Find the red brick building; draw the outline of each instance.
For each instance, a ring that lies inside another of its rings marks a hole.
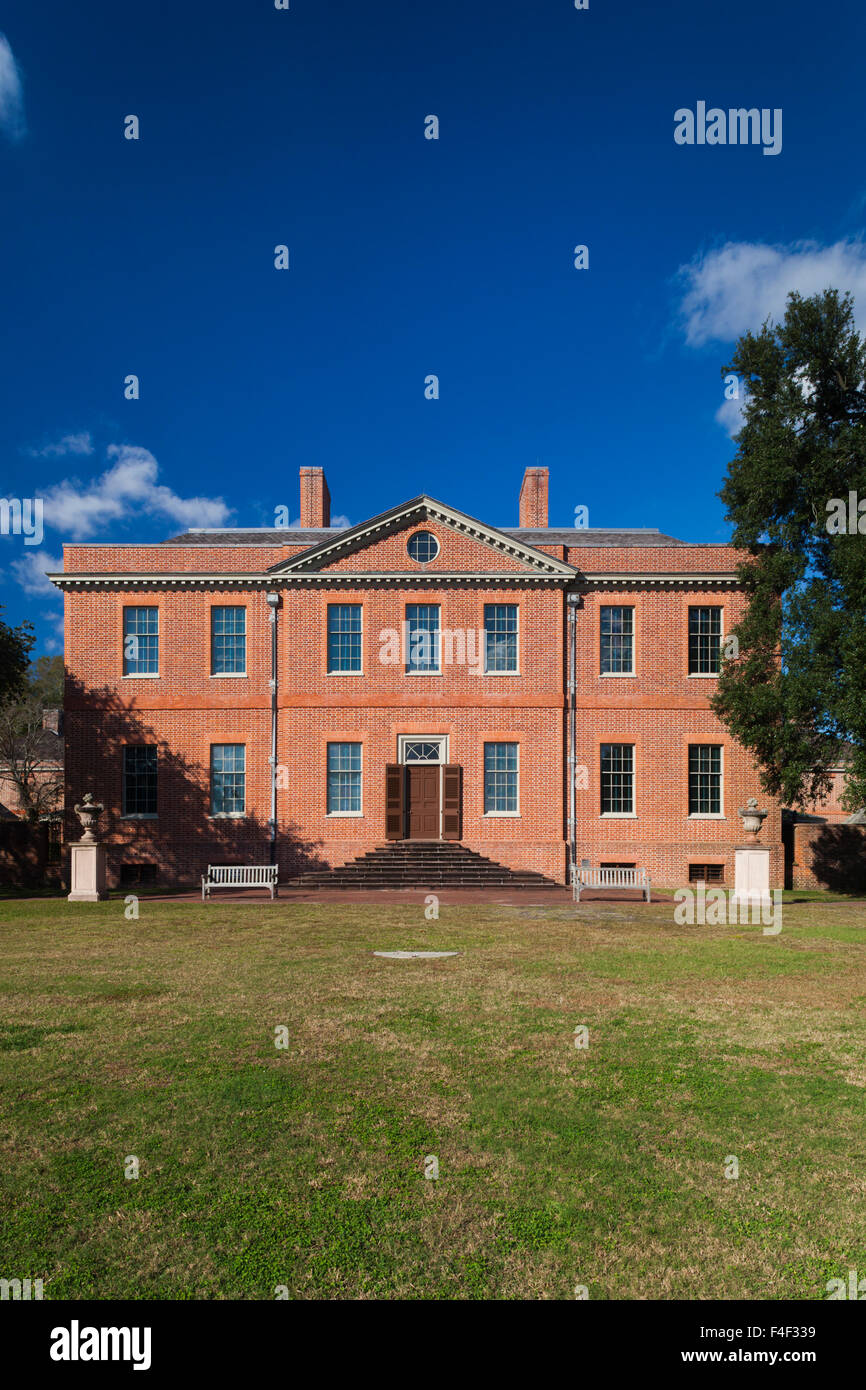
[[[425,495],[348,529],[330,527],[330,497],[321,468],[301,469],[301,526],[289,529],[192,531],[160,544],[74,544],[65,546],[65,573],[52,576],[66,594],[67,803],[89,790],[106,803],[105,833],[113,882],[156,875],[171,882],[195,881],[209,862],[279,862],[282,880],[307,869],[341,865],[388,840],[454,840],[499,863],[566,882],[569,861],[647,866],[656,884],[678,885],[700,876],[732,884],[734,847],[743,839],[737,809],[760,790],[752,762],[710,711],[720,648],[744,601],[735,578],[736,552],[726,545],[684,543],[656,531],[549,528],[546,469],[527,469],[520,494],[518,528],[493,527]],[[772,850],[772,882],[783,880],[780,810],[773,804],[761,838]]]

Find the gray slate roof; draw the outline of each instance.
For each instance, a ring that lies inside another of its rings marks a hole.
[[[687,543],[652,529],[617,529],[594,528],[560,529],[496,528],[512,539],[531,546],[556,545],[603,548],[625,548],[655,546],[664,547],[682,546]],[[192,530],[164,541],[163,545],[210,546],[248,546],[295,545],[313,547],[336,537],[348,528],[317,529],[291,527],[287,528]]]

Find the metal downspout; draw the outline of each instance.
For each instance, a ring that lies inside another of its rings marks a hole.
[[[277,690],[278,668],[278,641],[277,614],[281,598],[278,593],[268,592],[267,597],[271,630],[271,678],[269,682],[271,697],[271,748],[269,760],[271,784],[271,800],[269,825],[270,843],[270,864],[276,864],[277,802]]]
[[[568,667],[568,754],[567,761],[569,784],[568,813],[568,883],[573,884],[576,861],[575,775],[576,771],[576,611],[580,603],[580,595],[570,592],[567,596],[568,612],[568,642],[569,646]]]

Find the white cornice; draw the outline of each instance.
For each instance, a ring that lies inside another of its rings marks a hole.
[[[412,587],[462,584],[507,587],[539,584],[580,589],[651,587],[734,587],[741,583],[736,573],[687,572],[673,573],[593,573],[522,571],[434,571],[420,572],[341,571],[326,570],[293,572],[170,572],[158,573],[100,572],[54,572],[46,575],[61,591],[94,587],[135,589],[158,588],[235,588],[278,589],[292,587],[367,587],[390,586]]]
[[[404,572],[337,572],[326,570],[295,573],[151,573],[50,573],[46,576],[59,588],[67,590],[94,587],[150,588],[231,587],[263,588],[277,590],[288,587],[377,586],[434,586],[438,584],[483,584],[505,586],[542,584],[564,586],[574,581],[574,574],[546,573],[527,571],[470,572],[466,571]]]
[[[598,572],[582,573],[580,577],[580,586],[593,588],[646,587],[674,586],[679,587],[730,587],[740,585],[741,581],[736,572],[688,572],[633,573],[625,572]]]

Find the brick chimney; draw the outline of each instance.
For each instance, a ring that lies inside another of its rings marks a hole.
[[[43,708],[42,725],[43,729],[58,734],[62,731],[62,716],[63,712],[59,707]]]
[[[525,471],[519,497],[519,528],[548,528],[548,467],[528,467]]]
[[[300,524],[302,528],[324,529],[330,527],[330,495],[323,469],[319,467],[300,467],[300,493],[301,509]]]

